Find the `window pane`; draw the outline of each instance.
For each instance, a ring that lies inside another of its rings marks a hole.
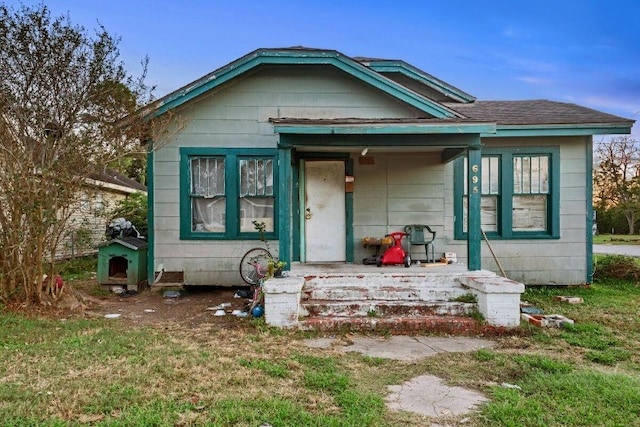
[[[224,158],[204,157],[202,158],[192,158],[190,162],[191,170],[191,194],[199,196],[210,197],[225,194],[225,171]]]
[[[499,158],[496,156],[489,157],[482,157],[482,194],[499,194]]]
[[[270,159],[243,159],[239,161],[240,169],[240,197],[251,196],[268,196],[273,195],[273,161]]]
[[[540,171],[539,173],[540,187],[539,193],[549,194],[549,156],[542,156],[538,158],[540,159],[539,165]]]
[[[226,199],[223,197],[217,197],[212,199],[206,198],[192,198],[192,231],[203,232],[225,232],[225,226],[226,218],[225,214],[226,210]]]
[[[548,156],[520,156],[513,158],[513,164],[514,194],[549,194],[549,160]]]
[[[498,196],[481,196],[481,228],[486,232],[498,232],[498,217],[497,212],[498,200]],[[468,198],[466,195],[463,199],[463,232],[468,232]]]
[[[513,231],[547,231],[547,195],[513,195]]]
[[[256,232],[253,221],[264,222],[266,232],[274,232],[274,198],[270,197],[247,197],[240,199],[240,232]]]

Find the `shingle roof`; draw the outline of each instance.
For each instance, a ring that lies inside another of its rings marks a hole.
[[[465,104],[457,103],[446,103],[445,105],[472,120],[489,121],[494,121],[499,125],[525,125],[600,124],[626,124],[631,125],[635,121],[574,104],[545,100],[525,100],[523,101],[477,101]]]
[[[148,187],[126,176],[115,170],[107,168],[101,171],[97,171],[91,174],[91,178],[97,181],[101,181],[106,183],[118,185],[146,192]]]

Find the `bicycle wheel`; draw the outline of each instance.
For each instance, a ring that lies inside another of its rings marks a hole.
[[[268,269],[268,262],[273,258],[269,251],[263,248],[252,248],[243,257],[240,263],[240,274],[244,282],[251,285],[255,285],[259,283],[259,281],[266,273]]]

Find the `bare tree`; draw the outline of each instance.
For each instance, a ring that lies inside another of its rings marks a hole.
[[[0,203],[0,301],[19,299],[29,303],[50,301],[58,290],[54,281],[42,284],[43,273],[54,277],[54,257],[72,207],[76,202],[92,171],[135,149],[140,150],[140,133],[144,127],[139,118],[131,113],[149,100],[151,91],[144,83],[147,61],[142,61],[141,77],[137,78],[130,75],[119,58],[119,39],[112,37],[101,25],[91,34],[84,27],[72,25],[68,16],[53,17],[46,6],[22,6],[16,9],[0,4]],[[128,115],[126,130],[121,119]]]
[[[635,234],[635,225],[640,217],[640,142],[629,136],[612,138],[608,141],[596,144],[596,159],[600,162],[594,173],[594,202],[599,208],[607,210],[613,209],[622,212],[628,222],[629,234]]]

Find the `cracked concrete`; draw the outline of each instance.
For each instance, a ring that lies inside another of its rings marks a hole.
[[[310,347],[317,348],[331,348],[338,349],[344,352],[355,352],[368,356],[410,362],[445,352],[465,352],[492,347],[495,343],[489,340],[469,337],[430,337],[393,336],[389,337],[358,337],[351,339],[346,346],[343,341],[332,338],[323,338],[306,340],[305,344]],[[421,375],[400,385],[393,385],[388,387],[389,394],[386,399],[388,408],[392,410],[402,410],[432,417],[457,416],[464,415],[489,399],[477,392],[460,387],[454,387],[445,385],[440,378],[430,375]]]
[[[440,378],[430,375],[422,375],[400,385],[395,385],[387,387],[390,393],[386,399],[388,408],[395,410],[403,410],[433,417],[464,415],[480,404],[489,400],[481,394],[461,387],[454,387],[445,385]]]

